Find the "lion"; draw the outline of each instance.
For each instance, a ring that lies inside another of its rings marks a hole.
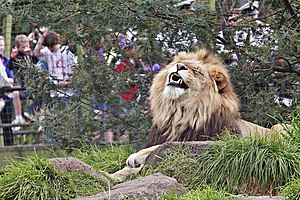
[[[244,138],[256,134],[260,136],[268,135],[272,130],[241,119],[239,98],[235,92],[229,76],[228,70],[217,57],[205,49],[201,49],[196,52],[190,53],[179,53],[170,64],[169,64],[154,77],[150,92],[151,109],[153,117],[152,124],[146,142],[147,148],[129,156],[126,163],[128,166],[112,175],[112,179],[121,179],[125,176],[130,173],[139,171],[145,162],[148,155],[162,144],[166,142],[179,141],[199,141],[210,140],[217,137],[225,131],[229,131],[237,134]]]

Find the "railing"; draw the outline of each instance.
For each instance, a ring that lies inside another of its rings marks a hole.
[[[17,127],[17,126],[21,127],[21,130],[12,132],[14,140],[14,144],[12,145],[26,145],[40,143],[39,137],[40,133],[37,129],[38,128],[34,129],[35,125],[35,123],[31,122],[22,123],[18,124],[8,123],[2,123],[1,121],[0,126],[2,130],[0,133],[0,137],[2,137],[4,141],[3,135],[7,129],[2,129],[5,128],[10,128]],[[14,86],[12,87],[4,87],[0,88],[0,93],[9,93],[15,91],[22,91],[26,89],[19,86]],[[1,141],[0,146],[1,147],[5,145]],[[14,119],[14,114],[12,112],[12,119],[13,117]],[[9,146],[5,146],[6,148],[7,147]]]

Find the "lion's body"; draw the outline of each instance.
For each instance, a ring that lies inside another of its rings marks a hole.
[[[153,122],[146,143],[146,148],[130,156],[127,160],[128,167],[114,174],[112,177],[117,179],[124,176],[130,172],[130,167],[134,167],[142,165],[145,161],[148,155],[161,144],[165,142],[176,141],[196,141],[209,140],[216,137],[227,130],[234,132],[242,137],[247,137],[254,134],[261,136],[269,135],[271,130],[241,119],[240,112],[240,103],[231,83],[228,72],[226,68],[217,57],[204,50],[200,50],[194,53],[182,53],[175,57],[173,61],[160,72],[154,79],[150,90],[151,98],[151,106],[153,117]]]

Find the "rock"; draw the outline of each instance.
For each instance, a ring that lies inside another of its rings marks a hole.
[[[241,194],[241,195],[236,196],[238,197],[238,200],[282,200],[285,198],[281,196],[250,196]]]
[[[68,171],[85,172],[93,175],[101,179],[106,182],[107,182],[108,185],[112,186],[112,182],[103,174],[97,171],[87,164],[81,161],[76,158],[72,157],[66,157],[62,158],[53,158],[49,159],[50,163],[53,165],[56,170],[63,172]]]
[[[131,181],[125,182],[112,187],[110,191],[105,192],[95,195],[87,197],[80,197],[75,200],[91,200],[114,199],[122,199],[122,197],[127,197],[130,199],[137,199],[141,198],[150,199],[154,199],[159,196],[165,195],[166,193],[171,191],[180,194],[184,193],[185,189],[178,183],[176,179],[166,176],[160,173],[156,173],[151,175],[144,177]]]

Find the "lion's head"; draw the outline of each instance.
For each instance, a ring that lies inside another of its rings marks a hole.
[[[236,120],[240,119],[240,114],[239,112],[240,104],[231,84],[228,72],[226,68],[217,57],[202,49],[194,53],[181,53],[155,77],[150,91],[151,95],[151,105],[153,116],[153,122],[146,146],[150,146],[168,141],[182,141],[205,140],[215,136],[225,130],[228,129],[237,131],[235,125]]]

